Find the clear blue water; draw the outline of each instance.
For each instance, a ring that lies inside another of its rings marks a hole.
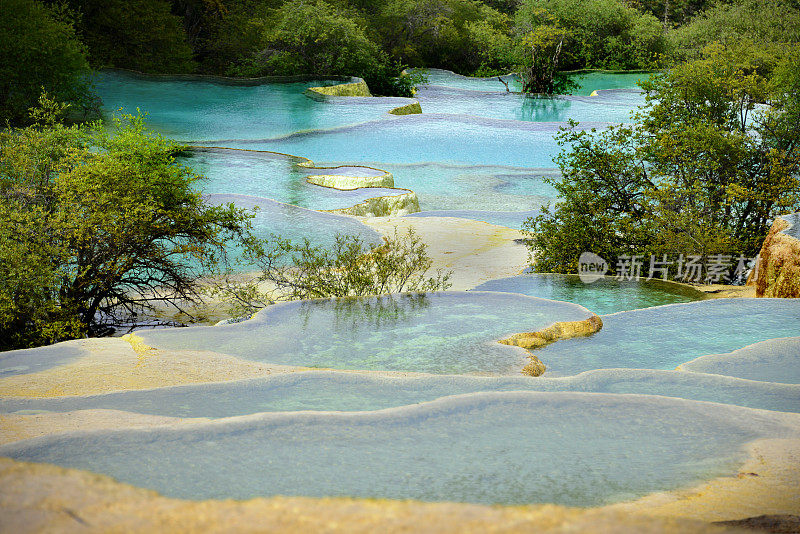
[[[218,139],[207,143],[218,146],[273,151],[301,155],[320,163],[335,161],[357,163],[376,161],[397,164],[438,162],[452,164],[491,165],[503,165],[532,168],[554,168],[553,159],[560,149],[553,137],[563,125],[558,123],[542,123],[495,119],[461,115],[423,113],[386,119],[328,130],[318,130],[269,139],[244,139],[238,138]],[[603,127],[607,123],[582,123],[580,127]]]
[[[775,415],[736,407],[660,397],[561,393],[510,392],[474,394],[384,411],[352,413],[315,412],[264,414],[203,424],[139,430],[85,432],[31,440],[0,447],[0,455],[26,461],[43,462],[104,473],[120,481],[154,489],[167,496],[194,499],[217,498],[243,499],[271,495],[339,496],[512,504],[547,502],[576,506],[593,506],[635,498],[651,492],[678,488],[724,474],[734,474],[743,457],[742,444],[762,436],[779,437],[794,435]]]
[[[212,194],[204,197],[206,202],[213,205],[233,203],[238,207],[250,210],[255,217],[251,220],[254,235],[261,238],[269,238],[275,235],[298,242],[308,239],[311,244],[317,246],[329,246],[334,243],[336,234],[345,234],[359,237],[365,242],[377,245],[383,243],[382,236],[372,229],[349,217],[316,211],[278,202],[260,197],[251,197],[243,195]]]
[[[341,299],[293,302],[267,307],[249,320],[231,325],[185,329],[166,329],[139,333],[147,345],[167,349],[203,349],[235,355],[243,358],[276,364],[343,369],[427,372],[441,374],[518,374],[527,362],[525,350],[494,342],[513,333],[539,330],[555,322],[581,320],[591,316],[590,312],[577,305],[511,294],[472,292],[441,292],[424,295],[407,294]]]
[[[694,301],[705,299],[705,294],[688,287],[656,280],[646,281],[622,281],[609,277],[603,278],[590,284],[584,284],[577,275],[547,274],[537,274],[531,273],[503,279],[491,280],[476,287],[475,291],[496,291],[517,293],[544,298],[571,302],[579,304],[600,315],[661,305]]]
[[[309,87],[341,83],[323,80],[292,83],[268,83],[252,86],[231,85],[206,81],[171,81],[155,78],[144,78],[118,72],[100,72],[95,77],[96,91],[103,101],[103,109],[108,113],[120,110],[135,114],[137,108],[148,114],[149,124],[164,134],[180,141],[197,141],[226,138],[268,138],[310,129],[329,128],[372,120],[397,106],[407,103],[409,99],[385,98],[350,98],[319,102],[306,97],[302,92]]]
[[[800,302],[796,299],[714,299],[695,302],[662,306],[601,316],[604,324],[602,330],[590,337],[562,340],[534,352],[547,367],[546,376],[572,375],[592,369],[613,368],[644,368],[668,370],[700,356],[729,352],[753,343],[775,338],[800,335]]]
[[[434,163],[401,164],[385,162],[369,162],[365,164],[389,171],[394,176],[395,186],[416,191],[422,211],[455,210],[475,210],[496,212],[509,211],[521,212],[534,210],[553,201],[557,193],[551,185],[545,182],[545,178],[557,179],[561,174],[551,169],[536,169],[488,165],[466,165]]]
[[[575,95],[588,96],[594,91],[617,89],[638,89],[637,81],[649,78],[649,73],[615,73],[597,71],[571,75],[571,79],[579,85],[578,89],[574,91]],[[490,92],[506,92],[506,86],[495,77],[482,78],[461,76],[449,71],[429,68],[426,72],[428,79],[427,85],[471,91]],[[500,77],[508,84],[511,91],[521,91],[521,84],[514,75]],[[423,91],[426,86],[422,86]]]
[[[630,121],[633,108],[644,103],[644,96],[637,91],[625,90],[612,90],[604,91],[603,98],[592,97],[552,96],[528,96],[517,93],[494,92],[488,93],[434,86],[427,86],[420,89],[417,95],[424,113],[436,113],[459,114],[531,122],[567,122],[570,118],[582,122],[604,122],[625,123]],[[615,98],[619,92],[620,99]]]

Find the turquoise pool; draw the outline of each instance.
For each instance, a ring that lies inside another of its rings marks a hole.
[[[285,365],[358,370],[407,371],[443,374],[519,374],[527,362],[526,350],[500,344],[495,341],[518,332],[537,331],[559,321],[573,321],[587,319],[592,314],[581,306],[513,294],[476,292],[440,292],[425,294],[408,294],[282,303],[266,308],[249,320],[231,325],[145,331],[140,333],[146,344],[163,349],[195,349],[212,350],[253,360]]]

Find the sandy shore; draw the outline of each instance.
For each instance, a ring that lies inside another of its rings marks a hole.
[[[428,254],[433,261],[432,270],[442,269],[453,271],[451,290],[464,290],[471,289],[489,280],[518,275],[528,266],[528,251],[525,246],[513,241],[524,237],[519,231],[479,221],[447,217],[421,217],[417,218],[389,217],[376,217],[372,218],[358,218],[361,222],[385,235],[393,235],[395,227],[400,235],[412,228],[428,247]]]

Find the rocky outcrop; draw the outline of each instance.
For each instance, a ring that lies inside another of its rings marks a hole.
[[[577,337],[583,337],[591,335],[599,331],[603,325],[602,320],[598,315],[593,315],[587,319],[579,321],[565,322],[561,322],[555,323],[549,327],[537,332],[515,334],[508,338],[499,341],[500,343],[508,345],[517,346],[527,349],[533,349],[540,348],[561,339],[567,339]]]
[[[419,102],[414,102],[412,103],[397,107],[389,111],[390,114],[397,115],[422,114],[421,106]]]
[[[304,91],[305,95],[315,100],[323,101],[333,96],[346,96],[369,97],[373,96],[364,80],[360,80],[356,82],[351,83],[319,87],[311,87]]]
[[[540,361],[538,357],[534,355],[529,355],[530,361],[522,370],[522,374],[530,376],[537,377],[543,374],[546,370],[546,366]]]
[[[381,217],[402,215],[419,212],[420,208],[418,198],[415,192],[407,189],[407,193],[391,196],[386,196],[371,198],[361,203],[349,208],[329,211],[333,213],[369,217]]]
[[[375,176],[357,176],[338,174],[326,174],[312,175],[307,178],[307,182],[315,185],[342,190],[349,190],[367,187],[377,187],[394,188],[394,183],[393,174],[384,171],[383,173]]]
[[[563,322],[558,322],[540,331],[535,332],[515,334],[507,338],[498,341],[502,344],[521,347],[529,350],[539,348],[559,340],[592,335],[602,329],[602,320],[598,315],[593,315],[587,319],[579,321]],[[523,374],[531,376],[541,376],[547,368],[536,355],[529,355],[530,361],[522,370]]]
[[[800,212],[789,216],[776,218],[763,244],[756,267],[748,283],[756,286],[756,297],[791,298],[800,298],[800,239],[791,234],[797,234],[797,227],[800,223]]]

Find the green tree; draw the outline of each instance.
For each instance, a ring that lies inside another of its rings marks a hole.
[[[738,0],[731,2],[721,2],[717,3],[684,26],[670,32],[669,39],[676,55],[679,60],[694,59],[701,57],[704,48],[714,42],[719,42],[730,48],[734,48],[739,56],[745,57],[759,69],[763,75],[768,75],[788,46],[800,43],[800,3],[794,0]]]
[[[770,83],[731,50],[717,44],[707,47],[701,60],[684,63],[642,85],[647,92],[647,104],[632,127],[616,127],[601,132],[566,129],[558,137],[564,149],[557,159],[564,180],[554,183],[561,197],[553,209],[526,223],[536,267],[540,271],[575,272],[578,256],[582,251],[593,251],[612,259],[621,255],[679,253],[707,255],[716,254],[755,256],[774,216],[800,207],[800,131],[797,120],[798,75],[792,73],[797,60],[786,59],[780,70],[785,76]],[[769,107],[758,104],[769,100]]]
[[[58,341],[84,335],[102,335],[123,324],[135,323],[156,305],[167,304],[179,309],[182,302],[199,299],[198,278],[213,271],[225,260],[225,246],[231,239],[242,239],[247,231],[248,215],[232,206],[213,207],[205,204],[194,187],[200,178],[172,159],[179,146],[147,130],[141,117],[127,116],[112,120],[113,135],[101,125],[64,127],[53,120],[59,107],[44,97],[37,125],[0,133],[0,194],[3,198],[0,221],[0,337],[5,349]]]
[[[390,0],[382,5],[379,12],[371,18],[375,39],[392,58],[415,66],[443,68],[465,73],[472,73],[486,61],[480,50],[481,42],[476,42],[476,24],[484,24],[496,31],[502,31],[507,24],[507,16],[481,2],[473,0]]]
[[[358,75],[376,68],[380,62],[380,49],[365,34],[363,21],[356,20],[323,0],[308,2],[300,0],[288,1],[273,13],[269,20],[264,22],[264,32],[259,50],[242,68],[242,72],[251,75],[283,75],[302,74],[325,75]]]
[[[35,105],[43,88],[61,100],[74,104],[75,109],[83,108],[90,112],[96,105],[86,77],[89,71],[84,47],[77,38],[69,12],[59,7],[51,9],[34,0],[4,0],[0,13],[0,77],[0,117],[14,122],[23,121],[28,117],[28,109]]]
[[[522,91],[526,93],[539,93],[550,94],[567,93],[576,86],[567,75],[560,71],[560,62],[563,58],[564,45],[570,36],[570,32],[561,27],[551,14],[543,9],[529,11],[532,18],[528,20],[526,25],[517,25],[518,36],[515,42],[514,57],[516,61],[515,67],[522,82]]]
[[[662,26],[656,18],[628,6],[620,0],[524,0],[515,16],[518,32],[523,34],[540,24],[555,25],[565,30],[570,38],[564,43],[565,53],[561,61],[561,68],[568,69],[598,68],[611,69],[649,69],[657,66],[665,49],[665,41]],[[543,9],[554,22],[540,20]]]
[[[70,5],[81,13],[80,34],[90,53],[90,60],[95,67],[116,67],[154,73],[192,72],[196,67],[181,18],[172,14],[170,0],[70,0]]]

